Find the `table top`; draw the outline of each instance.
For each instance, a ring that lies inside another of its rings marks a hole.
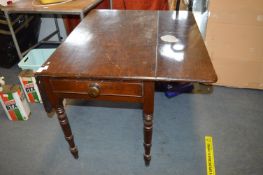
[[[130,11],[108,10],[93,10],[75,29],[59,47],[43,66],[44,67],[37,75],[45,76],[75,78],[121,79],[130,80],[177,81],[215,82],[217,79],[213,66],[193,15],[191,12],[183,11],[176,12],[170,11]]]
[[[6,7],[0,6],[1,10],[16,13],[49,13],[54,14],[52,13],[61,14],[77,14],[84,13],[102,1],[103,0],[73,0],[65,3],[49,4],[43,5],[37,0],[19,0],[11,5],[5,6]]]

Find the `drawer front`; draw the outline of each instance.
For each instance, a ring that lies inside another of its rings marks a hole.
[[[142,97],[142,83],[140,82],[128,81],[104,81],[100,80],[96,81],[90,80],[79,80],[59,79],[52,79],[51,81],[51,85],[54,93],[71,93],[82,94],[86,94],[92,97],[103,96],[125,96]]]

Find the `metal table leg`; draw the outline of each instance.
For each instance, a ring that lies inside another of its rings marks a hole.
[[[84,18],[84,13],[82,11],[80,14],[80,20],[81,22]]]
[[[109,0],[110,5],[110,9],[113,9],[113,4],[112,0]]]
[[[20,60],[23,58],[21,51],[19,47],[18,42],[16,38],[16,36],[11,22],[8,12],[4,10],[5,17],[7,21],[9,29],[11,33],[12,38],[17,52],[18,56]]]
[[[58,37],[58,39],[61,43],[62,39],[59,27],[58,22],[57,15],[54,15],[54,20],[57,33]]]

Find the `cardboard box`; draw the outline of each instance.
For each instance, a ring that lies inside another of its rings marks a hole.
[[[20,72],[19,77],[20,82],[25,93],[26,97],[28,101],[28,102],[35,103],[42,103],[41,95],[40,95],[38,87],[35,79],[33,70],[24,70]]]
[[[208,20],[206,36],[206,44],[218,77],[218,82],[215,84],[231,87],[246,88],[263,89],[263,15],[263,0],[243,1],[234,0],[230,1],[226,0],[221,0],[219,1],[210,1],[209,9],[210,11],[210,15]]]
[[[3,89],[0,93],[0,101],[5,111],[8,118],[8,119],[13,120],[28,120],[30,114],[30,110],[23,91],[19,85],[5,85],[4,84]]]

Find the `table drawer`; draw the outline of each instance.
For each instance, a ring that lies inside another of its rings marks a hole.
[[[54,93],[67,93],[86,94],[90,96],[90,97],[105,96],[125,96],[142,97],[142,83],[140,82],[128,81],[104,81],[100,80],[96,81],[90,80],[78,80],[58,79],[52,79],[51,81],[51,85]]]

